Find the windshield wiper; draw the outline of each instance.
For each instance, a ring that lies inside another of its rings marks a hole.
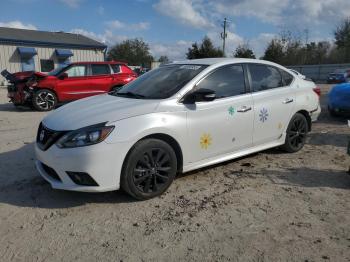
[[[145,98],[145,96],[140,94],[135,93],[128,91],[126,92],[117,92],[116,94],[118,95],[130,97],[139,98]]]

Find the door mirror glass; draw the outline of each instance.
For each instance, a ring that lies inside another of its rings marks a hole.
[[[187,94],[183,101],[186,104],[192,104],[196,102],[207,102],[215,100],[216,96],[215,91],[208,89],[201,88]]]

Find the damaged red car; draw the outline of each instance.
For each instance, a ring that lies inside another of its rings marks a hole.
[[[8,92],[8,96],[11,102],[16,106],[29,106],[39,111],[49,111],[55,108],[57,104],[72,101],[90,96],[96,95],[109,92],[115,90],[137,78],[137,74],[124,63],[112,61],[110,62],[84,62],[72,63],[64,67],[55,69],[47,74],[36,72],[20,72],[12,74],[5,70],[0,73],[9,81]]]

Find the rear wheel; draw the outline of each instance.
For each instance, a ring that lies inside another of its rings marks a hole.
[[[282,147],[285,151],[292,153],[296,152],[303,148],[303,147],[305,143],[308,130],[308,124],[306,119],[305,116],[299,113],[296,113],[291,120],[288,126],[286,134],[286,138],[285,143]]]
[[[35,92],[32,99],[32,103],[34,108],[39,111],[48,111],[52,110],[56,107],[57,103],[57,98],[54,92],[51,91],[46,89],[42,89]]]
[[[126,159],[121,176],[121,183],[122,189],[135,198],[139,200],[146,200],[162,194],[170,185],[176,176],[177,168],[177,160],[176,155],[172,147],[162,140],[154,139],[146,139],[138,142],[131,150]]]

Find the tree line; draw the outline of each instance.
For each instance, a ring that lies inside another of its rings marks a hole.
[[[271,40],[268,45],[262,58],[263,59],[285,65],[326,64],[341,63],[350,63],[350,17],[342,21],[336,28],[334,32],[334,42],[332,41],[307,42],[303,43],[302,38],[303,37],[297,36],[288,30],[282,31],[279,36]]]
[[[285,65],[325,64],[328,63],[350,63],[350,16],[339,23],[334,31],[334,41],[330,41],[308,42],[308,31],[305,31],[305,42],[301,35],[288,30],[282,30],[279,35],[269,42],[261,59],[270,61]],[[136,38],[134,39],[129,39],[117,44],[109,49],[107,56],[108,60],[113,60],[124,61],[132,65],[139,65],[145,67],[150,67],[152,61],[156,59],[151,55],[149,45],[141,39]],[[222,49],[215,47],[212,41],[209,37],[205,36],[200,43],[194,42],[188,49],[186,55],[187,59],[194,59],[214,57],[224,57]],[[226,54],[231,57],[242,58],[256,58],[254,53],[247,43],[238,46],[232,54]],[[165,63],[169,62],[168,56],[162,56],[157,59],[160,63]]]

